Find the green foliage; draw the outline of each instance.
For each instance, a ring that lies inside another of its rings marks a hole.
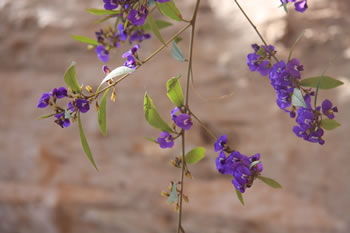
[[[170,2],[166,2],[162,3],[156,2],[156,5],[160,12],[164,15],[176,21],[182,21],[182,16],[180,12],[173,1],[173,0],[168,1]]]
[[[157,25],[151,14],[148,14],[147,21],[147,22],[151,29],[154,35],[165,45],[165,42],[162,36],[161,35],[161,34]]]
[[[175,41],[173,41],[172,44],[171,55],[177,60],[183,62],[185,59],[181,51],[178,47]]]
[[[335,120],[333,119],[323,119],[321,122],[323,128],[327,130],[332,130],[342,125]]]
[[[282,188],[282,186],[276,181],[271,178],[266,177],[262,176],[258,176],[258,180],[259,179],[265,183],[266,184],[273,188]]]
[[[166,28],[174,24],[171,23],[163,20],[154,19],[155,23],[159,30]],[[141,27],[146,31],[152,30],[150,24],[149,25],[148,21]]]
[[[235,188],[235,191],[238,199],[241,203],[244,207],[245,202],[244,204],[244,200],[241,192]]]
[[[339,86],[345,84],[341,81],[328,76],[320,76],[316,77],[312,77],[301,80],[300,84],[301,86],[317,88],[319,82],[319,88],[322,89],[326,89],[324,90],[335,88]]]
[[[64,75],[64,80],[67,85],[72,89],[74,93],[80,93],[81,91],[80,85],[79,84],[77,80],[75,69],[75,62],[72,62],[72,63],[68,69],[66,71]]]
[[[81,121],[80,116],[80,112],[78,112],[78,124],[80,136],[82,146],[85,153],[88,158],[92,164],[95,168],[97,170],[98,170],[94,160],[89,146],[84,132],[83,130]]]
[[[94,8],[91,8],[87,9],[88,12],[95,15],[113,15],[120,14],[120,11],[111,10],[99,9]]]
[[[77,35],[73,35],[72,38],[77,41],[84,43],[87,43],[88,44],[97,46],[99,44],[98,41],[95,40],[84,36]]]
[[[107,128],[106,123],[107,125],[106,106],[106,102],[107,98],[110,88],[108,88],[105,92],[101,100],[98,111],[98,120],[99,126],[101,131],[104,136],[107,136]]]
[[[182,77],[181,76],[175,77],[174,77],[167,81],[167,94],[170,100],[178,107],[179,107],[183,106],[184,102],[184,100],[183,91],[180,83],[179,80]]]
[[[148,95],[146,91],[144,98],[144,112],[146,120],[151,126],[156,128],[162,130],[162,131],[173,132],[173,131],[170,127],[161,117],[155,106],[152,100]]]
[[[135,70],[125,66],[121,66],[119,67],[118,67],[111,71],[103,80],[100,84],[97,90],[98,91],[102,85],[104,83],[113,78],[123,75],[131,73],[135,71]]]
[[[206,149],[202,147],[196,147],[187,153],[185,157],[187,165],[188,164],[194,164],[198,162],[204,158],[205,156]]]
[[[307,108],[307,106],[304,99],[302,94],[301,92],[298,88],[294,88],[294,91],[292,95],[292,105],[298,107],[302,107]]]
[[[176,185],[175,182],[172,186],[172,190],[169,196],[167,202],[170,203],[168,204],[173,203],[178,201],[178,197],[176,189]]]
[[[157,140],[149,137],[144,137],[145,139],[151,142],[155,142],[153,143],[159,144]]]

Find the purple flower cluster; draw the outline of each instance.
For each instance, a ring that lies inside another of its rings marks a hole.
[[[56,103],[57,99],[61,99],[66,97],[73,98],[73,97],[68,95],[67,89],[63,87],[59,87],[61,88],[54,88],[51,92],[43,93],[39,100],[38,104],[37,105],[38,108],[45,108],[50,105],[51,106],[52,106],[55,112],[56,113],[52,115],[56,118],[55,122],[63,128],[69,127],[70,125],[70,118],[72,118],[72,114],[76,113],[78,111],[82,113],[84,113],[88,112],[90,108],[88,100],[78,98],[74,99],[68,103],[67,108],[63,108],[58,106]]]
[[[311,96],[314,96],[314,92],[310,89],[304,89],[300,87],[301,73],[304,69],[303,65],[300,64],[299,60],[295,58],[287,62],[281,60],[273,64],[271,56],[276,53],[273,46],[269,45],[268,50],[266,46],[260,46],[253,44],[254,53],[247,54],[247,62],[248,66],[251,71],[258,71],[263,76],[268,75],[270,82],[276,93],[276,102],[279,107],[286,112],[289,112],[291,118],[296,117],[297,126],[294,126],[293,131],[297,136],[302,138],[307,141],[317,143],[323,145],[324,141],[322,137],[324,133],[321,122],[322,120],[322,114],[330,119],[334,119],[334,112],[338,112],[337,107],[333,107],[333,104],[328,100],[323,101],[322,106],[322,113],[321,111],[321,107],[316,107],[314,110],[311,106]],[[292,99],[296,88],[299,89],[303,96],[306,106],[297,108],[299,106],[293,106]]]
[[[290,3],[294,3],[295,10],[302,13],[305,12],[308,7],[307,2],[307,0],[280,0],[282,4],[287,3],[287,4]]]
[[[138,57],[138,56],[137,52],[141,45],[137,44],[136,45],[132,47],[129,51],[125,52],[122,56],[123,58],[127,58],[127,59],[124,64],[124,66],[126,66],[132,69],[136,69],[136,64],[137,66],[136,60]]]
[[[232,175],[234,178],[232,182],[235,188],[242,193],[244,193],[246,188],[250,188],[252,186],[253,182],[260,174],[263,170],[263,166],[261,162],[256,163],[260,160],[260,155],[259,153],[249,157],[244,155],[237,151],[232,152],[227,157],[226,152],[227,136],[222,134],[221,138],[220,136],[214,145],[215,152],[220,152],[218,157],[216,159],[216,167],[218,171],[222,174],[228,175]],[[251,163],[255,162],[254,164]]]

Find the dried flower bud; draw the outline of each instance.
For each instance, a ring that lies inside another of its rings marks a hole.
[[[188,196],[187,196],[183,194],[183,198],[188,204],[189,200]]]
[[[90,93],[92,93],[92,87],[89,85],[88,84],[85,88],[87,92],[88,91]]]

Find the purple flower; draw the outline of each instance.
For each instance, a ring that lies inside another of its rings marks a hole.
[[[56,99],[60,99],[68,96],[67,93],[67,92],[66,88],[62,87],[58,88],[59,89],[55,88],[52,90],[52,94],[51,94],[52,96],[58,98]]]
[[[112,10],[118,8],[118,5],[117,0],[103,0],[105,4],[104,3],[104,8],[107,10]]]
[[[338,111],[337,107],[333,107],[333,106],[332,102],[327,99],[322,102],[322,110],[323,114],[329,118],[329,119],[333,119],[335,116],[334,117],[334,112],[338,112]]]
[[[128,56],[126,61],[124,62],[124,66],[126,66],[132,69],[136,69],[136,62],[134,57],[132,56]]]
[[[55,122],[63,128],[66,128],[70,126],[70,121],[69,119],[65,119],[64,114],[65,113],[59,113],[54,116],[58,119],[55,120]]]
[[[124,41],[127,39],[128,35],[125,29],[124,30],[124,25],[122,24],[118,24],[118,28],[120,39]]]
[[[106,74],[109,74],[111,71],[107,65],[105,65],[102,67],[102,71]]]
[[[43,93],[39,100],[37,107],[40,108],[44,108],[48,106],[50,98],[50,93]]]
[[[214,145],[214,149],[216,153],[217,152],[223,150],[224,148],[227,143],[227,137],[225,133],[224,135],[220,136],[217,140]]]
[[[299,78],[300,80],[300,71],[303,71],[303,65],[300,65],[300,64],[299,60],[294,58],[295,59],[290,60],[287,64],[287,70],[291,76],[296,77],[294,78]]]
[[[123,54],[122,57],[125,58],[129,56],[135,56],[137,52],[140,47],[140,46],[141,45],[137,44],[135,45],[128,51]]]
[[[192,123],[190,115],[183,113],[179,115],[176,115],[176,114],[180,109],[177,107],[176,107],[171,111],[171,115],[173,120],[177,126],[185,130],[189,130],[192,126]]]
[[[161,132],[159,137],[157,139],[158,144],[159,142],[160,147],[164,149],[167,148],[172,148],[174,145],[174,141],[171,134],[170,134],[166,131],[162,131],[164,132]]]
[[[252,167],[252,169],[256,172],[261,173],[263,170],[263,165],[261,162]],[[251,163],[257,161],[261,160],[260,159],[260,153],[258,153],[254,155],[249,157],[249,162]]]
[[[128,17],[127,17],[130,22],[134,25],[139,25],[139,26],[143,25],[148,14],[148,11],[146,7],[145,6],[141,6],[141,8],[139,10],[133,9],[129,12]]]
[[[104,62],[106,62],[104,63],[108,62],[109,58],[109,54],[108,52],[103,45],[98,45],[95,50],[99,59]]]
[[[75,105],[79,110],[81,113],[85,113],[89,111],[89,101],[84,99],[76,99],[75,101]]]
[[[151,38],[151,34],[147,33],[145,33],[141,30],[138,30],[134,32],[130,35],[129,42],[132,43],[137,40],[137,41],[142,42],[143,40]]]
[[[160,3],[169,2],[171,0],[155,0]]]
[[[305,12],[308,7],[307,2],[306,0],[301,0],[303,1],[299,1],[294,3],[295,9],[297,11],[302,13]]]
[[[258,66],[259,66],[258,61],[260,57],[260,55],[258,55],[255,53],[250,53],[249,55],[248,53],[247,60],[247,64],[249,68],[252,72],[257,70]]]

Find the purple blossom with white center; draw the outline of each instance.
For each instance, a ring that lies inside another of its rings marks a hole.
[[[157,139],[158,144],[159,142],[160,147],[164,149],[167,148],[172,148],[174,145],[174,141],[171,134],[166,131],[162,131],[164,132],[161,132],[159,137]]]
[[[334,119],[335,115],[334,117],[334,112],[338,112],[338,108],[335,106],[334,108],[332,102],[327,99],[322,102],[322,113],[330,119]]]
[[[124,41],[127,39],[128,35],[125,29],[124,30],[124,25],[122,24],[118,24],[118,28],[120,39]]]
[[[225,146],[227,143],[227,138],[226,134],[224,134],[218,138],[214,145],[214,149],[216,153],[217,152],[223,150]]]
[[[295,10],[302,13],[306,11],[308,7],[307,2],[307,0],[302,0],[296,1],[298,0],[280,0],[282,4],[285,3],[289,3],[293,2],[294,4]]]
[[[55,120],[55,122],[63,128],[66,128],[70,126],[70,121],[69,119],[65,119],[64,113],[59,113],[54,116],[58,119]]]
[[[256,172],[261,173],[263,170],[263,165],[260,161],[260,163],[258,163],[254,166],[251,168]],[[256,161],[259,161],[260,159],[260,153],[258,153],[254,155],[249,157],[249,162],[252,163]]]
[[[171,111],[171,115],[173,120],[177,126],[185,130],[189,130],[192,126],[193,123],[192,122],[190,115],[189,115],[185,113],[179,114],[181,115],[176,115],[176,114],[180,109],[177,107],[176,107]]]
[[[50,98],[51,93],[43,93],[39,100],[37,107],[40,108],[46,108],[48,106]]]
[[[258,50],[259,51],[261,47],[256,44],[252,44],[251,47],[254,49],[254,53],[251,53],[247,55],[247,64],[251,72],[252,71],[258,71],[262,76],[266,76],[269,72],[271,68],[270,58],[271,54],[271,53],[275,53],[275,51],[274,46],[270,45],[268,47],[264,46],[263,45],[264,51],[265,49],[264,55],[258,54]]]
[[[79,110],[81,113],[85,113],[88,112],[90,108],[89,107],[89,101],[84,99],[76,99],[75,101],[75,105]]]
[[[132,43],[137,40],[138,42],[142,42],[143,40],[151,38],[151,34],[147,33],[143,33],[145,32],[141,30],[136,30],[138,31],[135,31],[130,35],[129,42]]]
[[[135,45],[128,51],[123,54],[122,57],[125,58],[129,56],[134,56],[136,55],[138,50],[140,47],[140,46],[141,45],[137,44]]]
[[[105,4],[104,3],[104,8],[107,10],[113,10],[119,7],[118,6],[117,0],[103,0]]]
[[[146,19],[148,15],[148,11],[146,7],[145,6],[141,6],[141,8],[139,10],[133,9],[129,12],[128,17],[127,17],[130,22],[134,25],[136,25],[140,26],[144,24],[145,20]]]
[[[106,62],[104,63],[108,62],[109,58],[109,54],[105,47],[106,46],[101,45],[97,45],[95,50],[99,59],[103,62]]]
[[[62,87],[58,88],[59,89],[55,88],[53,89],[51,94],[52,96],[58,98],[56,99],[60,99],[68,96],[67,93],[67,89],[63,87]]]
[[[109,74],[111,71],[107,65],[105,65],[102,67],[102,71],[106,74]]]
[[[134,57],[132,56],[128,56],[126,61],[124,62],[124,66],[126,66],[132,69],[136,69],[136,62]]]
[[[171,0],[155,0],[160,3],[169,2]]]
[[[233,161],[228,158],[227,159],[224,151],[221,151],[216,159],[216,167],[217,169],[221,174],[232,175],[232,170],[231,168],[232,162]]]
[[[300,77],[300,71],[303,71],[303,65],[300,65],[300,64],[299,60],[294,58],[295,59],[290,60],[287,64],[287,69],[290,75],[296,78],[300,79],[301,75]]]

